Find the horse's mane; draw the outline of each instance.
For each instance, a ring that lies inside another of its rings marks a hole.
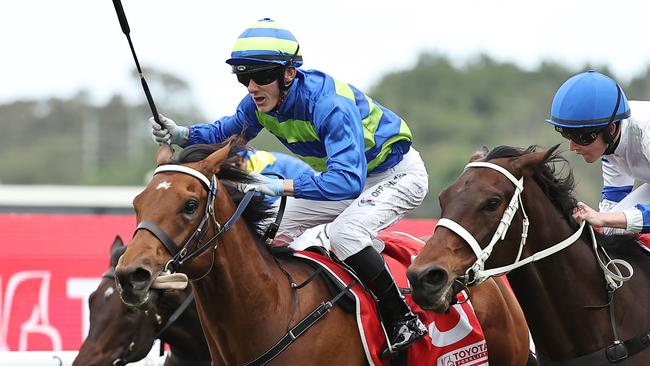
[[[240,168],[236,162],[238,152],[249,149],[240,139],[234,138],[220,144],[198,144],[190,146],[173,155],[170,161],[173,164],[179,164],[195,162],[203,160],[216,151],[230,143],[230,149],[227,160],[222,164],[216,178],[222,180],[231,198],[237,205],[245,195],[235,188],[237,183],[254,183],[259,181],[245,170]],[[248,225],[252,232],[260,238],[266,228],[258,224],[264,220],[275,216],[272,206],[264,200],[264,195],[260,194],[255,194],[243,213],[242,217]]]
[[[544,164],[540,165],[533,175],[534,180],[572,228],[576,231],[579,226],[572,216],[573,210],[577,205],[577,201],[573,194],[575,183],[572,171],[567,160],[561,156],[556,145]],[[607,249],[611,249],[621,255],[638,255],[638,251],[642,250],[638,243],[638,236],[633,234],[607,235],[596,232],[597,242]],[[520,148],[508,146],[499,146],[489,151],[483,160],[487,161],[498,158],[519,157],[537,151],[538,145],[533,145],[526,148]],[[589,233],[586,229],[583,233],[583,239],[590,243]]]

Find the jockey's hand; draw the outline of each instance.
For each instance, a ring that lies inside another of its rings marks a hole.
[[[600,212],[595,210],[583,202],[578,202],[577,206],[574,210],[572,216],[579,225],[583,220],[595,227],[625,228],[626,228],[626,215],[622,212]]]
[[[574,219],[579,225],[582,221],[586,221],[590,224],[594,226],[599,227],[603,226],[603,223],[599,220],[598,216],[599,212],[598,212],[586,204],[582,202],[578,202],[576,208],[574,208],[572,215]]]
[[[248,192],[252,190],[258,192],[271,196],[282,196],[284,193],[284,180],[280,179],[271,179],[264,182],[247,184],[243,183],[238,184],[238,189],[243,192]]]
[[[181,145],[187,142],[189,138],[189,129],[186,127],[177,125],[174,121],[159,113],[159,119],[162,127],[155,121],[154,117],[148,118],[152,128],[152,137],[154,141],[160,144],[165,144],[163,143]]]

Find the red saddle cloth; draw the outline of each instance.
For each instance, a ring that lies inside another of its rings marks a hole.
[[[641,242],[645,247],[646,250],[650,251],[650,234],[641,234],[640,233],[639,238]]]
[[[487,348],[482,330],[470,302],[463,294],[459,294],[459,303],[452,306],[448,313],[439,314],[421,309],[412,299],[408,293],[405,297],[412,310],[416,313],[427,327],[428,335],[408,348],[407,365],[458,366],[471,366],[488,365],[488,357]],[[380,359],[379,355],[388,346],[384,330],[379,321],[376,305],[371,295],[362,288],[358,283],[351,288],[356,301],[356,310],[357,324],[369,365],[390,365],[390,361]],[[410,288],[405,273],[408,266],[424,245],[421,241],[407,234],[396,232],[383,232],[379,237],[383,240],[386,246],[382,254],[398,285],[402,288]],[[346,287],[355,278],[344,269],[327,257],[313,252],[299,251],[293,255],[318,263],[331,273]]]

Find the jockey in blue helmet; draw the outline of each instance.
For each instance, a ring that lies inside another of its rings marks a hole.
[[[246,87],[248,93],[241,101],[234,115],[222,118],[212,123],[181,126],[161,115],[162,128],[151,119],[153,140],[185,146],[198,143],[219,143],[236,134],[249,141],[264,128],[274,135],[292,152],[318,172],[308,171],[290,179],[270,180],[249,187],[272,196],[290,195],[275,243],[287,244],[311,227],[328,222],[325,232],[337,257],[347,263],[378,300],[380,315],[386,326],[389,339],[388,353],[395,354],[422,338],[426,333],[426,328],[407,304],[379,252],[383,249],[383,243],[376,235],[419,206],[428,191],[428,175],[419,153],[411,146],[412,135],[406,122],[396,114],[351,85],[335,79],[322,71],[298,69],[303,61],[298,42],[292,33],[271,19],[260,20],[244,31],[237,39],[227,62],[240,83]]]
[[[600,159],[602,163],[603,181],[602,198],[599,212],[591,208],[583,202],[579,202],[573,217],[579,222],[585,220],[595,226],[625,229],[632,232],[650,232],[650,152],[650,102],[628,101],[621,87],[612,79],[592,70],[570,77],[556,92],[551,108],[551,117],[545,121],[555,126],[556,131],[569,141],[570,150],[581,156],[588,163],[592,163]],[[643,184],[632,193],[636,181]],[[613,232],[610,228],[605,232]]]
[[[232,49],[231,57],[225,62],[232,66],[232,71],[237,77],[239,82],[248,87],[251,79],[258,85],[267,85],[277,79],[280,92],[279,99],[272,98],[265,100],[267,108],[276,109],[286,94],[292,80],[295,76],[295,68],[300,67],[303,61],[298,42],[291,32],[269,18],[264,18],[243,32],[236,41]],[[258,109],[265,106],[260,102]]]

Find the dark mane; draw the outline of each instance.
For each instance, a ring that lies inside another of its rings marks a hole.
[[[237,205],[245,195],[235,188],[237,183],[253,183],[258,181],[255,177],[251,176],[246,170],[240,168],[235,161],[238,152],[249,149],[240,139],[232,139],[220,144],[200,144],[192,145],[175,154],[169,163],[176,164],[181,164],[201,161],[230,142],[230,150],[228,156],[228,160],[222,164],[220,170],[216,177],[221,180],[231,198]],[[275,213],[272,209],[271,205],[265,201],[263,194],[256,194],[251,201],[242,214],[243,219],[244,219],[253,233],[260,237],[264,232],[267,227],[260,227],[259,223],[268,218],[275,217]]]
[[[574,177],[567,160],[561,156],[556,146],[551,149],[555,150],[533,175],[534,180],[572,228],[576,231],[579,226],[572,217],[573,210],[577,205],[577,201],[573,194],[574,186]],[[638,244],[638,235],[625,234],[621,235],[604,235],[596,232],[597,242],[607,249],[611,249],[621,255],[638,255],[638,251],[642,250]],[[499,146],[491,150],[483,160],[487,161],[498,158],[517,157],[537,151],[538,145],[531,145],[527,149],[507,146]],[[583,233],[583,239],[591,243],[589,233],[586,229]]]
[[[223,143],[219,144],[200,144],[192,145],[175,154],[171,159],[171,164],[181,164],[195,162],[203,160],[216,151],[230,143],[230,150],[228,156],[228,163],[222,164],[221,168],[217,176],[218,179],[231,181],[237,183],[251,183],[257,180],[248,173],[239,167],[234,160],[238,153],[249,148],[238,139],[230,139]]]

